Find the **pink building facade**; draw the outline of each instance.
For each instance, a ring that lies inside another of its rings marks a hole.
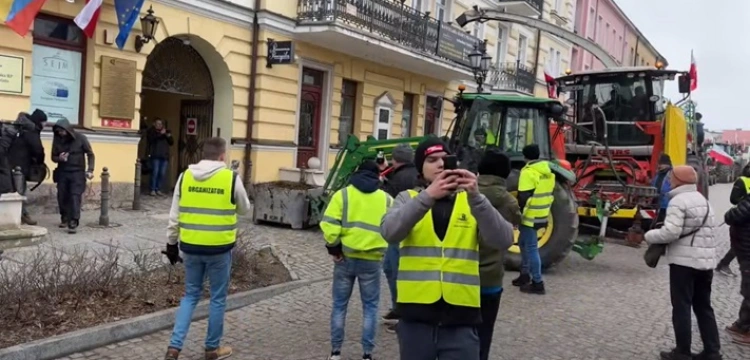
[[[646,64],[646,59],[640,59],[640,53],[645,52],[652,53],[656,52],[619,7],[615,4],[614,0],[577,0],[576,8],[575,29],[576,33],[593,41],[599,45],[624,66],[654,65],[653,60],[648,60],[649,64]],[[577,46],[573,48],[571,63],[573,72],[591,70],[598,70],[603,68],[602,63],[588,52]],[[649,47],[648,52],[638,47]]]

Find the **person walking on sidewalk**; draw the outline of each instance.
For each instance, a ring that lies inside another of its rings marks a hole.
[[[421,190],[407,190],[399,194],[381,222],[381,233],[388,243],[400,243],[400,253],[396,310],[399,316],[397,328],[401,360],[478,360],[480,342],[475,328],[482,323],[480,304],[479,245],[504,252],[513,242],[512,227],[479,191],[476,176],[468,170],[445,168],[444,160],[449,154],[447,147],[439,138],[430,137],[421,142],[415,152],[415,164],[426,187]],[[451,158],[450,164],[455,164],[455,158]]]
[[[235,245],[237,232],[237,215],[246,214],[250,208],[250,202],[242,182],[236,173],[226,167],[226,141],[218,136],[204,140],[201,161],[188,167],[179,177],[173,196],[167,231],[168,242],[165,254],[172,265],[183,261],[179,253],[183,251],[185,270],[185,294],[180,303],[165,360],[177,360],[189,330],[194,309],[201,298],[204,280],[208,278],[210,297],[207,331],[205,342],[205,360],[225,359],[232,354],[232,348],[221,345],[227,293],[229,287],[232,261],[231,251]]]
[[[519,228],[519,242],[522,258],[521,271],[519,277],[512,282],[514,286],[519,286],[522,292],[542,295],[546,293],[542,275],[542,265],[538,247],[538,230],[547,227],[550,211],[554,198],[553,193],[555,186],[555,176],[551,169],[547,160],[540,159],[540,150],[538,145],[532,144],[521,149],[527,164],[521,169],[518,186],[518,203],[523,212],[521,224]]]
[[[157,117],[153,126],[147,130],[147,138],[149,153],[149,160],[151,164],[150,196],[164,195],[161,192],[164,179],[166,175],[170,156],[170,148],[174,142],[171,132],[165,128],[163,120]]]
[[[328,360],[342,360],[341,352],[344,341],[346,315],[355,280],[358,282],[363,310],[363,322],[362,337],[363,359],[371,360],[376,338],[378,306],[380,295],[380,274],[383,257],[387,244],[379,232],[379,224],[392,202],[391,196],[379,189],[380,183],[378,165],[372,161],[365,161],[352,176],[348,186],[334,193],[325,211],[320,227],[323,232],[328,252],[334,260],[334,271],[332,287],[333,303],[331,317],[331,353]]]
[[[414,150],[409,144],[399,144],[393,149],[391,157],[391,166],[392,170],[385,176],[385,181],[382,188],[393,198],[403,191],[413,189],[417,186],[418,172],[413,162],[414,156]],[[397,321],[398,317],[395,311],[397,292],[396,286],[399,258],[399,244],[389,244],[385,256],[383,267],[391,296],[391,307],[387,314],[383,316],[383,320],[390,322]],[[386,326],[386,331],[391,332],[395,332],[395,323],[388,323]]]
[[[750,197],[747,196],[727,212],[724,217],[726,224],[730,226],[730,239],[732,251],[736,256],[739,264],[741,277],[740,294],[744,297],[740,307],[738,319],[725,329],[733,336],[734,342],[744,345],[750,345]]]
[[[669,193],[669,201],[663,226],[649,231],[645,234],[645,240],[649,245],[666,244],[666,260],[669,264],[670,293],[672,306],[672,320],[675,334],[676,346],[673,350],[659,353],[662,360],[721,360],[720,341],[714,311],[711,305],[711,291],[716,252],[716,240],[714,236],[714,214],[709,202],[697,189],[698,176],[695,170],[690,166],[681,165],[674,168],[670,175],[672,189]],[[691,319],[691,310],[695,314],[703,344],[703,352],[695,357],[691,354],[692,328]]]
[[[79,224],[82,202],[82,196],[85,190],[87,179],[92,180],[95,167],[95,155],[86,135],[75,131],[67,119],[61,117],[52,128],[54,133],[52,143],[51,160],[58,164],[53,173],[53,180],[57,185],[57,197],[61,218],[60,228],[67,228],[70,234],[76,233]]]
[[[477,327],[480,344],[480,360],[488,360],[496,321],[503,290],[504,262],[504,250],[494,249],[483,245],[484,241],[480,240],[479,252],[481,293],[480,298],[482,323]],[[485,152],[478,166],[478,182],[479,192],[483,194],[504,219],[516,227],[521,223],[522,215],[517,200],[507,191],[506,180],[511,170],[511,162],[508,156],[496,149],[490,149]]]
[[[750,194],[750,164],[744,167],[741,176],[734,182],[729,201],[733,205],[737,205]],[[730,248],[717,265],[716,270],[719,274],[733,276],[735,275],[729,267],[730,263],[735,259],[736,253],[731,245]],[[731,224],[730,226],[730,242],[732,242],[732,235],[736,236],[740,233],[731,230]],[[742,223],[735,223],[738,225]]]

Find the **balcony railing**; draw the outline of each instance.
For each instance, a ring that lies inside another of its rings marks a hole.
[[[536,77],[533,71],[528,67],[517,61],[515,62],[501,63],[496,65],[490,70],[489,77],[489,83],[493,90],[508,90],[517,91],[533,95],[536,82]]]
[[[400,44],[420,53],[439,57],[466,66],[470,66],[468,56],[479,39],[449,25],[430,17],[428,13],[424,13],[405,5],[405,1],[397,0],[298,0],[298,23],[306,25],[341,23],[347,26],[366,31],[381,38]]]
[[[541,13],[543,8],[544,0],[498,0],[501,6],[505,5],[502,3],[525,3],[536,10],[540,13]]]

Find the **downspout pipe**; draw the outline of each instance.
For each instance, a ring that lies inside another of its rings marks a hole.
[[[251,199],[254,199],[254,191],[252,181],[252,162],[251,158],[252,144],[252,131],[255,118],[254,116],[256,92],[257,88],[256,83],[259,46],[260,28],[258,17],[258,13],[261,5],[261,0],[255,0],[253,11],[252,37],[251,54],[250,85],[248,99],[248,103],[247,126],[245,140],[244,169],[243,177],[244,183],[244,187],[246,188]]]

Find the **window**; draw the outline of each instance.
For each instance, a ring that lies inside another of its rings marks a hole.
[[[498,27],[498,35],[497,33],[498,38],[496,48],[496,55],[495,59],[497,64],[501,64],[505,61],[505,57],[507,50],[507,33],[508,35],[507,29],[500,25]]]
[[[375,108],[373,132],[373,136],[380,140],[384,140],[391,137],[391,130],[393,110],[394,102],[392,98],[388,93],[384,93],[375,101]]]
[[[549,50],[546,67],[546,71],[552,76],[557,76],[561,73],[560,69],[561,57],[561,52],[551,47]]]
[[[627,60],[626,64],[631,64],[634,58],[634,48],[631,47],[630,51],[630,55],[628,59]]]
[[[558,15],[562,16],[563,8],[563,0],[555,0],[555,5],[554,9],[558,14]]]
[[[349,134],[353,134],[353,124],[355,116],[357,85],[357,83],[351,80],[343,79],[342,90],[341,111],[339,119],[338,138],[338,146],[344,146],[347,140]]]
[[[526,64],[527,56],[528,40],[526,36],[522,35],[519,34],[518,50],[517,55],[517,60],[520,64],[524,65]]]
[[[595,9],[590,7],[590,11],[588,19],[586,34],[589,38],[593,39],[594,35],[595,23],[596,16],[595,15]]]
[[[31,80],[30,109],[39,108],[47,113],[48,121],[53,123],[62,118],[67,118],[71,124],[81,124],[83,117],[82,111],[84,96],[83,86],[85,75],[84,69],[86,46],[86,39],[81,29],[75,25],[72,20],[59,18],[40,13],[34,21],[33,35],[32,58],[33,68]]]
[[[595,38],[596,40],[600,40],[601,36],[603,19],[602,16],[599,16],[598,19],[596,26],[596,33]]]
[[[606,50],[609,52],[610,45],[609,36],[608,37],[610,30],[610,25],[611,24],[607,23],[605,32],[602,34],[602,38],[605,50]]]
[[[473,35],[477,38],[480,39],[484,39],[484,24],[482,23],[476,22],[474,25]]]
[[[449,0],[436,0],[436,18],[441,21],[443,22],[447,22],[451,21],[450,17],[449,6]]]
[[[401,132],[401,137],[411,137],[411,131],[413,120],[412,122],[413,117],[415,101],[415,94],[405,93],[404,96],[403,107],[402,111]]]
[[[411,7],[421,12],[423,8],[422,0],[411,0]]]

